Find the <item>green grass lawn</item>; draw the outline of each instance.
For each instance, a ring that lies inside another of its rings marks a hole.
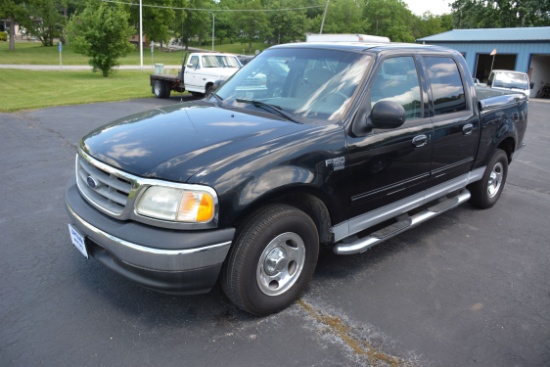
[[[95,73],[88,70],[78,71],[65,70],[53,71],[39,71],[8,69],[0,69],[0,84],[2,88],[2,94],[0,98],[0,112],[5,112],[65,105],[125,100],[135,98],[152,97],[149,81],[150,68],[143,71],[135,70],[116,70],[107,78],[102,77],[101,72]],[[0,42],[0,64],[59,65],[59,55],[57,46],[51,47],[43,47],[40,43],[32,42],[17,42],[15,51],[8,51],[8,42]],[[154,53],[154,63],[162,63],[166,65],[181,65],[184,52],[163,52],[159,51]],[[87,57],[75,53],[70,46],[63,46],[63,65],[88,65]],[[233,44],[215,46],[216,51],[225,52],[239,53],[248,48],[248,44],[235,43]],[[138,50],[119,60],[121,65],[140,65]],[[150,49],[144,49],[144,65],[148,66],[153,63]],[[262,43],[253,44],[253,49],[263,50],[267,46]],[[178,70],[170,70],[171,74]]]
[[[9,51],[9,46],[8,42],[0,42],[0,64],[20,64],[43,65],[59,65],[60,60],[57,46],[49,47],[45,47],[37,42],[17,42],[15,46],[15,51]],[[155,63],[162,63],[166,65],[181,65],[184,54],[184,50],[170,52],[157,50],[152,54],[149,47],[143,50],[143,59],[144,65],[151,65]],[[85,56],[75,53],[70,45],[63,45],[62,60],[63,65],[88,65],[88,60]],[[241,54],[248,50],[248,43],[234,43],[230,44],[215,45],[215,50],[221,52],[225,52]],[[137,49],[125,57],[118,60],[121,65],[140,65],[140,57],[139,50]],[[263,43],[253,43],[253,50],[263,50],[268,46]],[[205,45],[201,47],[207,51],[211,50],[211,45]]]
[[[127,70],[117,70],[108,78],[102,77],[101,73],[94,73],[90,71],[35,71],[8,69],[0,69],[0,84],[3,90],[0,99],[0,111],[5,112],[65,105],[126,100],[136,98],[153,97],[149,83],[149,73],[145,71]]]
[[[14,51],[9,51],[9,44],[6,42],[0,42],[0,64],[20,64],[43,65],[59,65],[60,59],[57,46],[51,47],[45,47],[36,42],[17,42]],[[169,65],[180,65],[183,57],[183,52],[163,52],[158,50],[151,55],[151,50],[148,48],[144,50],[144,65],[152,65],[154,56],[154,63],[163,63]],[[88,65],[88,57],[75,53],[70,45],[63,45],[62,60],[63,65]],[[136,50],[125,57],[119,59],[120,65],[140,65],[140,59],[139,50]]]

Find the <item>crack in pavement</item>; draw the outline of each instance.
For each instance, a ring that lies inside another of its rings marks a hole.
[[[29,123],[29,128],[45,131],[51,134],[56,136],[63,141],[65,145],[70,147],[74,149],[78,149],[78,146],[74,144],[60,132],[48,127],[44,126],[42,122],[38,119],[34,117],[24,113],[22,115]]]
[[[307,314],[331,333],[343,342],[345,346],[351,350],[355,355],[364,361],[366,366],[379,367],[416,367],[420,365],[417,357],[413,356],[409,359],[394,356],[382,351],[381,348],[376,348],[368,338],[358,334],[353,326],[342,317],[332,315],[305,301],[301,298],[297,303]]]

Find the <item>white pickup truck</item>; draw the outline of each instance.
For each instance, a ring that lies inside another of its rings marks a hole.
[[[152,88],[152,93],[158,98],[168,98],[172,90],[179,92],[189,91],[195,96],[201,96],[209,93],[215,82],[224,81],[242,67],[242,65],[236,55],[217,53],[191,53],[188,58],[185,58],[180,71],[177,75],[159,74],[154,74],[150,75],[150,84]]]
[[[529,76],[523,72],[508,70],[497,70],[492,70],[489,76],[486,86],[492,88],[517,92],[525,94],[528,99],[530,96],[530,91],[533,87],[529,80]]]

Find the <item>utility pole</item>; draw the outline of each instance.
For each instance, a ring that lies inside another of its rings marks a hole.
[[[212,16],[212,51],[214,51],[214,47],[215,33],[215,13],[213,12],[211,12]]]
[[[143,70],[143,41],[142,22],[142,0],[140,0],[139,3],[139,38],[140,58],[140,69]]]
[[[326,15],[328,10],[329,0],[327,0],[323,16],[320,30],[319,34],[322,34],[325,21]]]

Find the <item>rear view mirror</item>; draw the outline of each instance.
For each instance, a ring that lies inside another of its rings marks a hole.
[[[406,118],[406,114],[403,106],[397,103],[389,101],[379,101],[373,106],[370,116],[370,121],[372,126],[376,128],[385,129],[391,129],[399,127],[404,123]]]

